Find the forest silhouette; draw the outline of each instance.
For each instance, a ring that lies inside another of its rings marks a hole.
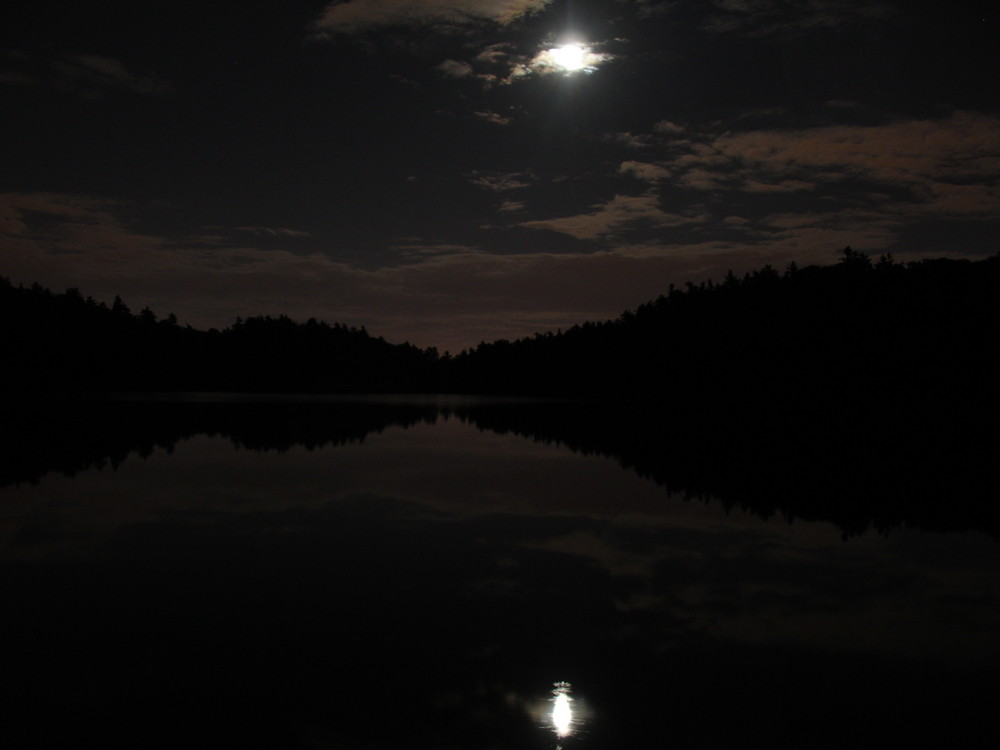
[[[565,331],[540,333],[523,339],[486,342],[453,356],[408,344],[391,344],[358,328],[311,319],[302,324],[285,316],[238,319],[226,329],[199,330],[180,325],[173,313],[161,320],[148,307],[135,315],[118,296],[110,307],[71,289],[59,295],[36,284],[25,288],[0,277],[0,328],[5,356],[3,383],[8,390],[40,393],[103,393],[124,391],[318,393],[478,393],[565,398],[651,399],[678,408],[745,407],[753,402],[794,409],[906,401],[932,405],[979,404],[993,397],[1000,356],[995,345],[1000,324],[1000,254],[980,261],[934,259],[902,264],[887,256],[875,261],[846,247],[839,262],[831,266],[789,267],[782,273],[768,266],[739,278],[731,273],[720,283],[686,284],[611,321],[582,323]]]
[[[161,320],[147,307],[135,315],[118,296],[111,306],[83,296],[74,287],[59,295],[37,285],[14,287],[9,280],[0,278],[0,331],[8,362],[3,376],[7,389],[52,394],[76,394],[138,391],[313,392],[406,392],[433,389],[431,378],[436,353],[407,344],[394,345],[354,327],[317,321],[297,323],[286,316],[239,318],[227,329],[205,331],[179,325],[173,313]]]
[[[457,359],[451,371],[455,383],[478,392],[654,398],[677,405],[695,400],[707,403],[794,402],[793,407],[822,403],[951,396],[954,387],[973,400],[993,393],[998,361],[996,342],[1000,319],[1000,254],[978,262],[939,259],[900,264],[887,256],[874,263],[866,256],[846,248],[839,263],[829,266],[789,267],[783,274],[768,266],[739,278],[731,273],[720,283],[688,284],[605,323],[586,323],[559,334],[542,334],[530,339],[483,344]]]

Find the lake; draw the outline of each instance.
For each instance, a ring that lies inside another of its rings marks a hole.
[[[0,504],[6,747],[424,748],[837,747],[933,740],[961,746],[987,746],[1000,690],[1000,548],[991,519],[940,496],[940,518],[929,522],[925,504],[908,516],[906,495],[879,506],[877,493],[902,484],[898,466],[877,477],[867,470],[848,482],[817,457],[825,472],[744,470],[736,453],[660,419],[641,428],[635,416],[598,414],[593,405],[465,399],[289,399],[208,398],[136,399],[22,410],[6,431]],[[864,483],[865,520],[860,520],[850,483]],[[773,443],[774,463],[803,462]],[[962,497],[961,477],[951,476],[941,486]]]

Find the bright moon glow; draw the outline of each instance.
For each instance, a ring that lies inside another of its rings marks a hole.
[[[555,696],[551,718],[553,727],[557,736],[561,738],[568,736],[572,733],[573,714],[571,704],[572,699],[569,695],[570,685],[564,682],[555,683],[556,688],[553,692]]]
[[[549,55],[553,62],[559,67],[567,71],[573,71],[580,70],[588,66],[587,55],[587,50],[578,45],[569,44],[549,50]]]

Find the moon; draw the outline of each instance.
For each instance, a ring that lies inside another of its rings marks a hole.
[[[552,61],[560,68],[569,72],[580,70],[588,66],[587,54],[587,50],[583,47],[577,44],[568,44],[549,50],[549,55]]]

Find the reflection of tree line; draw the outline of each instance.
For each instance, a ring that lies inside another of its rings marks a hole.
[[[445,411],[483,429],[561,444],[580,453],[606,455],[671,491],[745,510],[767,518],[775,516],[834,522],[847,534],[905,525],[934,530],[976,529],[1000,534],[1000,511],[995,502],[1000,486],[993,442],[941,431],[921,415],[899,413],[883,426],[869,420],[860,432],[857,413],[810,413],[775,421],[762,408],[724,415],[599,402],[512,401],[452,406]],[[92,400],[16,411],[0,431],[4,459],[0,486],[37,480],[51,471],[70,475],[86,469],[120,465],[131,453],[146,457],[156,449],[171,451],[178,442],[197,435],[225,436],[239,446],[258,451],[343,445],[387,428],[434,421],[442,412],[432,405],[355,402],[162,402]]]
[[[66,399],[19,405],[16,409],[7,409],[0,433],[0,486],[36,481],[52,471],[69,476],[88,469],[116,468],[133,453],[144,459],[156,450],[172,451],[178,442],[200,435],[225,437],[241,448],[284,451],[299,445],[311,449],[362,441],[366,436],[392,426],[407,426],[436,418],[435,407],[373,404],[290,402],[141,400]]]
[[[978,428],[963,435],[944,430],[921,414],[883,412],[877,420],[854,411],[813,411],[775,421],[764,409],[749,409],[721,416],[657,408],[650,405],[564,404],[482,407],[458,411],[458,415],[485,429],[561,444],[580,453],[605,455],[675,493],[748,511],[762,517],[830,521],[850,536],[872,528],[883,532],[902,526],[944,531],[974,529],[1000,536],[1000,474],[996,459],[996,438],[984,439]]]

